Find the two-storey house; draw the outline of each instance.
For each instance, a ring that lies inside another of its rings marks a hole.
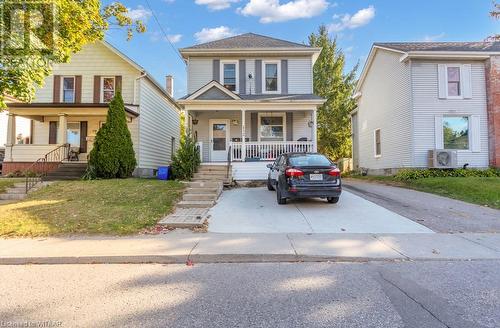
[[[7,139],[3,167],[3,174],[18,171],[23,171],[31,167],[37,169],[32,163],[44,158],[54,170],[63,161],[67,161],[85,163],[92,148],[96,133],[105,122],[109,103],[117,92],[121,92],[124,100],[128,125],[132,138],[138,165],[134,175],[152,175],[157,167],[169,164],[180,135],[180,108],[172,97],[171,91],[161,86],[140,66],[107,42],[99,42],[85,46],[80,52],[73,55],[70,63],[53,65],[53,74],[46,79],[43,87],[36,90],[36,95],[33,103],[8,103]],[[31,135],[27,142],[21,144],[16,141],[16,117],[31,119]],[[73,158],[68,158],[66,151],[59,151],[67,145],[72,149]],[[172,84],[171,77],[167,77],[167,86]]]
[[[374,43],[360,78],[354,96],[357,100],[358,107],[352,114],[353,155],[355,168],[367,170],[369,174],[391,174],[402,168],[453,167],[468,167],[483,168],[500,165],[500,42],[427,42],[423,43]]]
[[[275,160],[281,153],[296,151],[317,151],[316,130],[316,108],[324,103],[323,99],[313,94],[313,67],[322,49],[250,33],[237,36],[180,49],[182,55],[187,65],[188,94],[178,101],[186,112],[186,126],[200,146],[203,163],[232,163],[232,173],[235,180],[267,179],[266,164]]]

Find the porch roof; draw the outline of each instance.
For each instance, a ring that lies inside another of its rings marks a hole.
[[[9,103],[8,108],[9,112],[21,116],[47,116],[56,115],[63,113],[70,115],[85,116],[106,116],[108,110],[109,104],[101,103],[30,103]],[[137,117],[140,115],[138,111],[138,105],[125,104],[125,111],[128,117]]]

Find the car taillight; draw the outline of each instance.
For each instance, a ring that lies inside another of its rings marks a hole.
[[[328,175],[336,177],[340,177],[340,170],[337,168],[333,168],[335,169],[331,169],[328,173]]]
[[[304,176],[304,172],[298,169],[291,168],[287,168],[285,171],[286,176],[289,177],[299,177]]]

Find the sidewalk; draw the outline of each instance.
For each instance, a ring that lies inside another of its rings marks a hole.
[[[0,264],[56,264],[119,263],[185,263],[189,259],[195,263],[232,262],[285,262],[308,261],[370,261],[393,260],[465,260],[500,259],[500,234],[348,234],[240,234],[194,233],[187,231],[175,231],[164,235],[128,237],[52,238],[20,239],[0,239]]]

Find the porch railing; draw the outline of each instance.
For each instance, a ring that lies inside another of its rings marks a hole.
[[[34,186],[45,178],[49,171],[53,168],[54,164],[58,164],[68,159],[70,147],[70,144],[63,144],[52,150],[36,161],[27,168],[24,173],[25,175],[25,179],[26,193],[28,193]]]
[[[245,150],[243,150],[243,142],[231,142],[230,145],[232,161],[269,161],[274,160],[282,154],[290,152],[314,152],[314,146],[313,142],[305,141],[284,141],[282,142],[246,142],[244,146]]]

